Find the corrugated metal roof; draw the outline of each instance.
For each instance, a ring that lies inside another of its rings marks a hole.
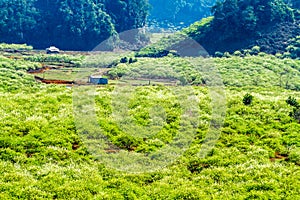
[[[102,78],[102,75],[93,75],[91,76],[90,77],[90,78],[97,79],[98,78]]]
[[[47,48],[47,50],[54,51],[59,51],[59,49],[58,48],[54,46],[49,46],[51,47]]]

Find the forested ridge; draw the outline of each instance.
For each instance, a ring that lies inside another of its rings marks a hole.
[[[200,20],[201,18],[211,16],[211,8],[216,2],[216,0],[149,0],[150,5],[151,5],[150,9],[150,13],[149,17],[150,25],[155,25],[160,27],[167,28],[173,27],[178,28],[185,27],[196,21]]]
[[[52,44],[59,46],[64,49],[83,50],[89,50],[99,43],[110,36],[120,32],[144,26],[148,23],[151,26],[170,28],[175,25],[186,26],[211,14],[210,11],[216,0],[187,0],[183,1],[141,0],[89,0],[85,1],[81,0],[76,1],[72,0],[56,0],[52,1],[46,0],[15,0],[11,1],[7,0],[0,0],[0,7],[3,8],[0,12],[0,38],[1,42],[12,43],[27,43],[37,48],[44,48]]]
[[[175,34],[163,38],[158,42],[142,49],[138,52],[137,56],[160,57],[165,56],[169,53],[174,54],[180,54],[178,45],[185,42],[186,37],[192,39],[201,45],[210,55],[220,57],[224,56],[228,57],[232,54],[243,56],[250,54],[257,54],[261,52],[276,55],[282,58],[300,58],[300,9],[299,1],[291,0],[287,1],[281,0],[258,0],[254,1],[242,0],[226,0],[217,2],[212,8],[212,16],[207,17],[200,20],[183,29]]]
[[[75,50],[91,50],[102,41],[119,32],[144,26],[148,10],[148,5],[146,0],[127,0],[123,1],[117,0],[58,0],[51,1],[47,0],[18,0],[16,1],[0,0],[0,7],[5,9],[0,9],[0,38],[1,42],[12,43],[27,43],[37,48],[44,48],[50,45],[56,45],[62,49]]]
[[[259,46],[261,51],[272,54],[281,53],[291,50],[294,41],[300,32],[300,26],[299,1],[291,0],[292,1],[274,0],[259,0],[255,1],[241,0],[224,0],[226,1],[216,3],[212,8],[213,17],[204,24],[200,25],[197,23],[186,30],[186,33],[200,43],[212,54],[218,51],[223,52],[232,52],[245,49],[255,46]]]
[[[218,51],[224,52],[226,51],[233,52],[238,49],[256,45],[262,46],[262,50],[271,53],[281,52],[289,46],[280,42],[295,38],[299,31],[298,21],[300,18],[299,1],[293,0],[258,0],[254,1],[236,0],[225,0],[221,1],[209,0],[162,1],[156,0],[111,0],[77,0],[56,0],[52,1],[46,0],[16,0],[12,1],[6,0],[0,0],[0,14],[0,42],[11,43],[27,43],[38,49],[54,45],[66,50],[91,50],[105,39],[124,31],[144,27],[145,25],[175,29],[186,26],[205,17],[214,16],[208,27],[203,30],[201,26],[197,28],[193,25],[188,35],[198,41],[211,53]]]

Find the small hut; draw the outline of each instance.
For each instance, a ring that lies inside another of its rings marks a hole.
[[[89,76],[89,78],[88,82],[94,84],[100,84],[104,85],[108,84],[108,79],[106,78],[101,77],[103,76],[98,76],[94,75],[96,76]]]
[[[48,47],[50,48],[46,48],[46,53],[49,54],[58,54],[60,51],[57,47],[53,46]]]

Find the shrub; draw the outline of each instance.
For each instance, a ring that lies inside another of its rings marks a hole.
[[[135,58],[130,58],[129,60],[129,64],[131,64],[137,62],[137,59]]]
[[[128,58],[126,57],[124,57],[120,59],[120,63],[127,63],[128,62]]]
[[[12,44],[0,43],[0,50],[33,50],[33,47],[31,46],[26,45],[28,44]]]
[[[133,63],[133,59],[131,57],[129,60],[129,64]]]
[[[253,55],[257,55],[260,51],[260,47],[258,46],[254,46],[253,48],[252,46],[251,52]]]
[[[241,51],[236,51],[232,54],[235,56],[242,56],[242,55]]]
[[[286,99],[286,103],[290,105],[291,106],[298,108],[299,108],[299,104],[295,98],[290,96],[289,96],[287,100]]]
[[[223,55],[223,57],[228,58],[232,57],[231,56],[229,52],[225,52]]]
[[[294,108],[292,113],[291,113],[293,118],[295,118],[300,124],[300,108]]]
[[[277,58],[282,58],[284,56],[280,53],[276,53],[275,56]]]
[[[288,56],[289,54],[291,58],[295,59],[300,57],[300,36],[297,36],[297,37],[289,41],[291,43],[286,49],[286,50],[288,54]]]
[[[251,55],[251,52],[253,52],[249,49],[244,49],[243,52],[244,55],[247,56]]]
[[[298,165],[300,165],[300,148],[296,148],[292,150],[291,151],[288,158],[289,158],[290,161],[296,163]]]
[[[300,123],[300,105],[294,97],[289,96],[287,100],[286,99],[286,103],[293,107],[294,107],[292,112],[290,112],[290,116],[294,118]]]
[[[248,92],[245,96],[244,94],[243,101],[244,105],[250,105],[252,102],[254,97],[250,94]]]
[[[145,47],[135,54],[136,57],[149,57],[158,58],[167,56],[169,53],[169,51],[164,49],[152,47]]]
[[[132,136],[128,136],[124,134],[120,134],[122,135],[117,136],[114,142],[117,146],[123,149],[129,150],[130,151],[135,150],[138,146],[140,142],[141,141],[139,141],[133,137]]]
[[[223,53],[218,51],[215,52],[215,57],[219,57],[219,58],[223,57]]]
[[[260,52],[259,54],[258,52],[258,56],[263,57],[267,56],[268,55],[264,52]],[[281,56],[282,56],[282,55],[281,54]],[[280,58],[281,58],[281,57],[280,56]]]
[[[292,56],[293,55],[289,52],[285,52],[283,55],[283,58],[291,58]]]

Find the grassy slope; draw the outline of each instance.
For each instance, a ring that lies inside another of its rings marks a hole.
[[[157,78],[168,79],[174,79],[180,81],[183,77],[190,85],[201,84],[203,80],[205,81],[203,66],[209,67],[214,65],[222,76],[223,81],[226,86],[235,86],[239,87],[246,86],[259,86],[268,87],[279,86],[287,89],[300,90],[300,61],[291,59],[279,59],[274,56],[261,53],[260,56],[247,56],[243,58],[238,56],[232,56],[229,58],[217,58],[209,59],[203,58],[191,59],[183,59],[179,57],[149,58],[138,58],[139,62],[131,64],[120,64],[113,68],[109,73],[113,78],[118,78],[123,76],[127,78],[134,77],[141,77],[153,79]]]
[[[1,76],[10,85],[1,83],[0,104],[0,134],[0,186],[0,199],[39,199],[43,198],[54,199],[195,199],[250,199],[255,198],[278,199],[298,199],[300,188],[300,137],[299,133],[300,125],[288,115],[291,109],[285,102],[288,96],[300,97],[299,91],[284,89],[285,85],[279,86],[278,73],[282,72],[282,68],[286,68],[294,73],[288,86],[295,89],[299,82],[299,61],[278,59],[274,57],[258,57],[254,56],[243,59],[237,57],[217,59],[213,60],[220,71],[227,86],[227,114],[221,137],[217,143],[215,149],[204,159],[198,159],[195,155],[195,150],[199,149],[207,129],[207,122],[199,128],[196,140],[188,151],[175,163],[158,172],[138,174],[125,174],[114,170],[102,164],[100,160],[96,160],[89,153],[77,134],[73,118],[72,99],[72,91],[61,86],[36,85],[22,69],[17,69],[31,80],[27,85],[27,79],[17,78],[18,82],[13,82],[14,78],[7,78],[6,74]],[[102,126],[111,126],[111,130],[116,128],[112,122],[110,100],[113,87],[109,86],[105,88],[99,88],[96,100],[99,121]],[[132,107],[137,121],[143,119],[144,109],[152,105],[142,94],[148,93],[150,100],[156,97],[156,90],[164,90],[168,93],[168,86],[151,86],[149,87],[136,87],[138,91],[132,101],[141,105],[139,109]],[[127,66],[134,69],[144,65],[170,66],[170,61],[177,63],[176,68],[182,71],[191,69],[179,58],[164,58],[156,60],[142,59],[138,63]],[[209,98],[205,97],[208,89],[195,86],[194,90],[203,96],[201,107],[204,119],[209,120]],[[21,63],[25,66],[31,65],[30,61],[17,61],[1,58],[2,69],[10,68],[14,72]],[[248,92],[254,96],[254,101],[252,105],[246,107],[242,102],[242,97]],[[174,103],[173,95],[167,95],[165,102],[168,110],[169,103]],[[141,143],[139,147],[148,148],[153,144]],[[169,126],[167,131],[176,131],[176,127]],[[282,75],[283,84],[289,78]],[[163,135],[158,135],[158,139],[164,142]],[[35,85],[38,90],[30,89],[30,85]],[[260,74],[258,82],[252,79]],[[173,115],[178,116],[178,112],[168,113]],[[114,132],[107,131],[108,136]],[[120,131],[118,134],[127,134]],[[112,140],[116,137],[111,135]]]
[[[213,152],[205,159],[197,159],[192,152],[200,146],[196,144],[178,163],[168,167],[160,172],[135,175],[127,175],[102,166],[101,161],[94,161],[86,152],[75,132],[72,120],[71,93],[60,89],[45,89],[41,92],[33,95],[2,95],[1,113],[9,113],[1,118],[1,170],[2,175],[0,179],[2,187],[1,198],[49,198],[68,199],[73,198],[82,199],[95,197],[99,199],[135,199],[152,199],[205,198],[209,199],[213,197],[219,199],[229,198],[233,199],[246,198],[285,198],[292,199],[299,198],[299,152],[300,143],[299,132],[300,126],[287,115],[290,109],[285,103],[286,96],[291,95],[297,96],[299,93],[275,89],[261,89],[251,93],[255,96],[255,103],[249,107],[245,106],[241,103],[244,91],[240,92],[235,89],[227,89],[228,101],[228,112],[222,135]],[[290,160],[278,159],[271,163],[270,158],[275,158],[275,152],[288,155]],[[73,150],[72,145],[79,143],[80,149]]]
[[[207,17],[172,35],[166,36],[142,49],[136,54],[137,56],[156,57],[162,57],[170,53],[176,53],[177,50],[187,50],[187,48],[180,43],[185,40],[193,40],[198,43],[207,51],[203,55],[208,54],[212,56],[216,56],[221,53],[221,54],[230,52],[232,54],[237,51],[247,54],[257,54],[251,48],[259,46],[261,52],[275,55],[276,54],[286,58],[300,58],[300,49],[299,34],[299,25],[300,21],[296,19],[295,23],[280,23],[274,26],[266,26],[261,32],[261,36],[257,37],[242,36],[225,40],[221,37],[224,33],[217,30],[213,30],[211,24],[214,18],[215,17]],[[178,48],[178,44],[183,46]]]

